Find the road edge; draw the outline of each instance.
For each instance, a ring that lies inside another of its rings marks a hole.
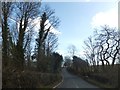
[[[61,73],[62,78],[61,82],[58,83],[58,84],[53,87],[54,88],[58,87],[63,81],[63,79],[64,79],[62,74]]]

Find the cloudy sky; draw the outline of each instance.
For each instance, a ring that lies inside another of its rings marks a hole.
[[[44,4],[48,4],[53,10],[54,8],[56,13],[56,17],[57,15],[61,21],[59,28],[57,30],[61,32],[59,35],[59,44],[57,52],[58,52],[63,55],[63,56],[68,55],[67,47],[72,44],[73,45],[75,45],[78,50],[77,53],[77,55],[83,57],[83,52],[84,40],[85,40],[91,35],[93,35],[94,28],[99,28],[100,25],[104,25],[106,24],[111,26],[109,27],[118,27],[118,4],[115,0],[111,0],[111,2],[109,2],[106,0],[106,2],[96,2],[93,0],[87,0],[84,2],[67,2],[69,1],[63,2],[44,2]]]

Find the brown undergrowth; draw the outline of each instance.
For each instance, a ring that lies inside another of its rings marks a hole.
[[[102,88],[118,88],[119,84],[118,86],[120,80],[119,75],[120,65],[116,65],[112,66],[106,66],[105,65],[104,70],[102,66],[99,66],[97,69],[96,67],[97,71],[90,71],[86,70],[86,72],[82,73],[79,71],[73,70],[75,69],[69,68],[67,69],[68,71],[81,77],[85,80]]]
[[[3,79],[2,84],[3,82],[2,86],[3,84],[2,88],[52,88],[52,84],[53,85],[58,81],[62,78],[61,77],[59,73],[56,74],[52,73],[43,73],[35,71],[31,71],[15,72],[4,72],[3,70],[3,74],[2,77],[3,75],[2,79],[3,77],[2,81]]]

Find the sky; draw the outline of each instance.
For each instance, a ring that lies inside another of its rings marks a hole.
[[[56,51],[64,56],[68,56],[69,55],[68,51],[68,47],[71,45],[73,45],[77,48],[77,52],[76,55],[82,57],[80,58],[84,57],[84,42],[91,34],[92,36],[95,29],[93,28],[99,28],[100,25],[104,25],[106,24],[111,26],[109,27],[118,27],[118,2],[115,0],[79,0],[66,0],[62,1],[57,0],[57,2],[54,1],[56,0],[43,0],[41,0],[45,2],[42,2],[43,5],[46,4],[50,6],[52,8],[50,9],[55,9],[55,15],[60,18],[61,23],[60,21],[60,26],[56,29],[53,30],[53,32],[58,33],[58,44],[59,42],[58,48]],[[35,22],[38,23],[39,19],[36,19]],[[38,24],[36,28],[39,28],[39,24]]]
[[[84,48],[83,50],[84,42],[90,35],[93,35],[94,28],[99,28],[100,25],[104,25],[106,24],[110,26],[111,27],[118,27],[118,3],[114,1],[108,2],[97,2],[91,1],[93,2],[87,0],[86,2],[43,2],[43,4],[47,4],[53,9],[55,9],[55,15],[58,16],[61,21],[60,24],[59,28],[55,29],[60,32],[58,36],[59,40],[58,42],[59,44],[57,51],[58,52],[64,56],[65,56],[69,55],[68,50],[67,48],[71,45],[75,45],[77,49],[77,51],[76,55],[82,57],[84,57],[84,52],[83,54]]]

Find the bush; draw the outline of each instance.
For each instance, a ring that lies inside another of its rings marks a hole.
[[[61,76],[58,74],[48,73],[44,73],[29,71],[26,71],[22,72],[16,72],[12,73],[4,72],[3,75],[3,88],[31,88],[46,87],[47,85],[54,84],[52,83],[56,82],[61,79]]]
[[[98,70],[100,71],[96,73],[95,72],[90,74],[89,73],[89,77],[97,81],[102,83],[103,84],[110,86],[114,88],[118,87],[118,65],[114,65],[114,67],[110,66],[105,66],[104,71],[101,66],[100,66]]]
[[[109,79],[108,78],[101,75],[94,74],[90,76],[91,78],[96,80],[102,83],[108,83],[109,81]]]

